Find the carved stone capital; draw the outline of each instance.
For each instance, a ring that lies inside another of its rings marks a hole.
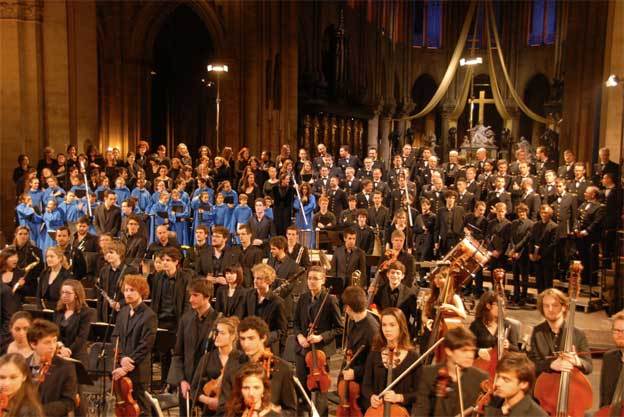
[[[43,19],[43,4],[39,1],[0,1],[0,20],[6,20],[11,19],[27,21],[34,21],[41,22]]]

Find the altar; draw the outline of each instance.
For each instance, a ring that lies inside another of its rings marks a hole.
[[[476,151],[481,148],[485,148],[487,155],[487,159],[494,160],[498,159],[498,148],[495,142],[495,134],[493,130],[490,126],[485,126],[482,124],[478,124],[469,130],[468,128],[468,135],[464,136],[463,141],[460,147],[460,154],[466,157],[466,161],[472,161],[476,159]]]

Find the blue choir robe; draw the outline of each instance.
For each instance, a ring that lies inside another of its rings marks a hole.
[[[144,188],[140,189],[136,188],[131,191],[131,197],[136,198],[137,202],[137,206],[140,213],[148,213],[150,208],[152,204],[151,195],[149,191]]]
[[[187,246],[191,246],[190,244],[189,225],[188,218],[190,218],[190,207],[181,200],[172,200],[170,204],[170,211],[169,216],[172,220],[170,229],[176,233],[176,238],[181,245]],[[175,211],[174,208],[180,208],[181,211]]]
[[[209,196],[209,201],[211,205],[213,205],[215,200],[214,197],[214,192],[212,188],[208,187],[203,187],[205,188],[198,188],[194,191],[192,195],[192,199],[199,198],[200,194],[203,192],[207,192]]]
[[[271,220],[273,220],[274,219],[272,207],[271,209],[270,207],[265,209],[264,215]]]
[[[43,204],[46,205],[49,200],[53,198],[56,200],[57,206],[61,207],[60,206],[64,201],[65,196],[66,192],[63,188],[59,187],[49,187],[44,191],[43,198]]]
[[[309,196],[308,203],[303,206],[303,215],[301,209],[301,205],[298,197],[295,197],[294,202],[294,207],[296,215],[296,227],[300,230],[313,230],[312,223],[313,212],[316,207],[316,196],[312,194]],[[308,243],[311,247],[315,247],[315,234],[316,233],[312,232],[308,234],[310,235]],[[307,221],[307,225],[304,219],[304,215]]]
[[[214,225],[227,226],[227,221],[229,218],[229,207],[225,204],[218,204],[213,206],[214,216]]]
[[[125,186],[121,188],[116,188],[113,190],[117,197],[117,205],[121,206],[121,203],[127,199],[131,196],[131,191]]]
[[[78,208],[78,206],[81,202],[81,200],[77,199],[68,204],[64,202],[59,205],[59,209],[65,213],[65,219],[67,223],[75,223],[84,215],[83,211]]]
[[[44,195],[44,191],[40,190],[37,190],[33,191],[29,190],[28,193],[30,196],[32,200],[32,206],[39,214],[43,214],[44,208],[45,210]]]
[[[252,209],[247,205],[243,206],[239,204],[235,208],[232,214],[229,227],[232,237],[232,241],[236,244],[240,244],[240,241],[237,235],[237,228],[239,224],[247,224],[248,220],[252,215]]]
[[[208,203],[204,203],[200,201],[199,197],[195,197],[191,202],[191,206],[193,213],[193,242],[194,240],[194,235],[196,228],[200,225],[206,225],[210,230],[215,223],[215,214],[213,210],[213,206]],[[200,213],[200,209],[202,210]]]
[[[94,193],[96,194],[98,202],[99,201],[103,201],[103,196],[101,199],[100,196],[106,191],[111,189],[108,187],[103,186],[99,186],[95,189]],[[118,202],[117,200],[117,204],[120,204],[119,200]]]
[[[60,227],[65,225],[65,223],[62,211],[57,208],[51,212],[46,210],[42,217],[45,226],[42,234],[40,238],[40,247],[44,256],[46,251],[48,247],[56,245],[56,241],[51,237],[49,236],[48,232],[55,231]]]
[[[150,243],[153,243],[155,240],[155,231],[158,226],[164,224],[167,219],[170,224],[174,222],[170,214],[170,203],[166,204],[160,203],[162,202],[157,202],[150,207],[149,216],[150,214]],[[157,213],[165,214],[166,212],[166,217],[163,217]]]
[[[40,237],[42,233],[43,223],[43,219],[41,215],[37,214],[35,210],[31,207],[21,202],[16,208],[17,216],[19,225],[28,227],[30,231],[30,239],[38,245],[40,241]]]

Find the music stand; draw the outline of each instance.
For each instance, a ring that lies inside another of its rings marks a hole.
[[[82,362],[73,358],[62,358],[68,361],[73,363],[76,369],[77,381],[79,385],[95,385],[92,379],[82,363]]]
[[[90,334],[88,340],[96,342],[103,342],[110,343],[111,341],[112,332],[116,325],[103,322],[92,322],[90,328]]]
[[[41,318],[39,319],[44,319],[49,321],[53,321],[54,311],[49,309],[44,309],[40,308],[36,305],[30,304],[24,304],[23,307],[24,310],[29,312],[34,319]]]

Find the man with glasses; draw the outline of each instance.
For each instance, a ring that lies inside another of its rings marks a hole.
[[[624,360],[623,356],[624,348],[624,310],[612,316],[612,335],[616,348],[609,351],[604,354],[600,383],[600,407],[608,406],[612,403],[615,392],[618,385],[618,381],[623,371],[623,364]]]

